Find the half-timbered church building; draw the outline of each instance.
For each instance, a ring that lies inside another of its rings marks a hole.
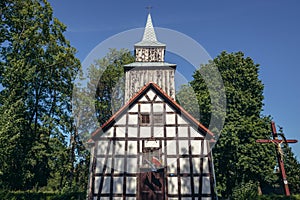
[[[125,74],[125,105],[117,112],[101,127],[94,132],[90,140],[91,146],[91,162],[88,192],[88,199],[102,199],[162,200],[185,199],[200,199],[204,200],[215,199],[214,176],[212,160],[210,149],[210,141],[214,135],[205,127],[182,108],[175,100],[175,76],[176,64],[171,64],[164,61],[166,45],[157,40],[151,17],[149,13],[142,40],[135,44],[135,62],[124,66]]]

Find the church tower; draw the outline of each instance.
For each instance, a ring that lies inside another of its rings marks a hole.
[[[175,74],[176,64],[171,64],[164,61],[165,55],[166,45],[162,43],[157,40],[152,21],[150,13],[149,12],[142,40],[134,45],[135,58],[135,62],[124,66],[125,72],[125,80],[126,78],[125,87],[125,103],[145,85],[150,82],[156,83],[159,86],[171,97],[175,100],[175,80],[174,78]]]
[[[176,65],[164,62],[166,45],[157,40],[151,18],[149,13],[142,41],[135,44],[135,62],[124,66],[126,76],[125,95],[125,105],[100,127],[92,133],[89,143],[91,147],[91,155],[88,191],[88,200],[178,200],[182,199],[205,200],[216,200],[213,165],[210,145],[214,140],[214,134],[194,118],[175,101],[175,84],[174,77]]]

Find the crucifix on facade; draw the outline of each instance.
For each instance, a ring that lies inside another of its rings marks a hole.
[[[268,139],[259,139],[255,141],[258,143],[271,143],[275,144],[277,159],[280,171],[283,184],[284,191],[286,196],[290,196],[290,192],[289,190],[287,178],[284,166],[283,153],[282,154],[281,144],[284,143],[297,143],[297,140],[287,140],[284,136],[283,134],[279,133],[276,132],[276,129],[275,124],[272,120],[271,125],[273,139],[272,140]],[[281,136],[282,140],[278,139],[278,136]]]

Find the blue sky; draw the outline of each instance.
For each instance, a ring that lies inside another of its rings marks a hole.
[[[151,12],[154,26],[171,29],[184,33],[201,44],[212,57],[217,56],[223,50],[230,52],[242,51],[260,65],[260,77],[265,87],[264,92],[264,110],[263,114],[272,116],[277,125],[282,126],[287,138],[300,140],[300,91],[298,87],[300,83],[300,67],[298,62],[300,51],[300,20],[300,1],[295,0],[285,1],[274,0],[264,1],[255,0],[249,1],[232,0],[228,1],[205,1],[193,0],[187,1],[165,0],[161,1],[155,0],[130,0],[126,1],[108,0],[90,0],[86,1],[78,0],[49,0],[54,10],[54,15],[68,27],[66,37],[78,51],[77,56],[82,62],[92,49],[102,41],[116,34],[130,29],[143,27],[145,23],[147,14],[146,6],[151,5],[153,8]],[[300,143],[291,145],[299,160],[300,154]]]

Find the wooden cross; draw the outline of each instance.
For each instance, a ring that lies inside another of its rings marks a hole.
[[[146,9],[148,10],[149,14],[152,8],[152,6],[147,6]]]
[[[255,141],[258,143],[273,143],[275,144],[276,152],[279,168],[281,173],[281,177],[283,182],[284,191],[286,196],[290,196],[290,192],[289,190],[287,178],[284,166],[283,155],[281,147],[281,145],[283,142],[288,143],[297,143],[297,140],[286,140],[283,134],[277,133],[276,130],[275,124],[272,120],[271,125],[273,139],[272,140],[264,139],[259,139]],[[278,136],[281,136],[282,140],[280,140],[279,141]]]

